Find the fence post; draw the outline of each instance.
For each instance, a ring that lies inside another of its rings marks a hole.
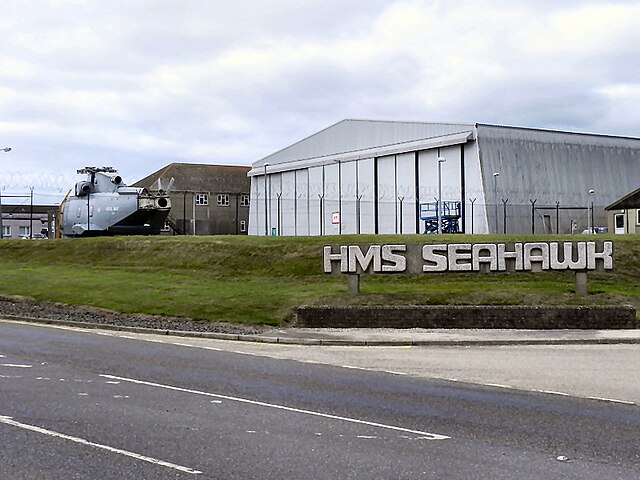
[[[537,199],[533,200],[530,199],[531,204],[532,208],[531,213],[531,233],[534,234],[535,234],[535,204],[537,201]]]
[[[475,233],[474,232],[474,202],[475,202],[477,198],[474,197],[473,199],[469,198],[471,205],[471,234]]]
[[[324,194],[318,194],[319,200],[319,233],[322,237],[324,228],[323,227],[323,204]]]
[[[507,232],[507,223],[506,206],[508,202],[508,199],[502,199],[501,197],[501,200],[503,204],[503,233],[506,234]]]

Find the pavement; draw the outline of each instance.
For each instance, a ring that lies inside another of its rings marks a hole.
[[[264,330],[257,334],[246,334],[159,330],[144,328],[81,322],[12,317],[0,317],[0,321],[18,321],[94,329],[114,330],[144,333],[157,333],[175,336],[204,338],[250,342],[304,345],[319,345],[336,346],[340,345],[363,346],[416,346],[423,345],[446,346],[468,346],[533,345],[640,344],[640,329],[580,330],[576,329],[566,330],[483,329],[423,329],[419,328],[405,329],[370,328],[273,328]]]

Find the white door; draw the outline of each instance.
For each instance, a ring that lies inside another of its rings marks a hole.
[[[614,233],[617,234],[624,234],[625,232],[625,218],[624,214],[615,214],[614,217]]]

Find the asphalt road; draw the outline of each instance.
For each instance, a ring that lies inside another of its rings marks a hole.
[[[0,479],[116,479],[212,478],[227,479],[305,478],[324,479],[351,478],[401,479],[406,478],[579,479],[636,479],[640,477],[640,408],[635,405],[493,386],[479,385],[351,365],[286,358],[284,346],[271,345],[270,355],[248,351],[248,346],[230,342],[204,342],[170,337],[126,335],[0,322]],[[373,364],[382,350],[368,349]]]

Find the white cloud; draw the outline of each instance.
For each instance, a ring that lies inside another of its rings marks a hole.
[[[640,71],[640,2],[572,1],[461,1],[393,0],[260,1],[141,0],[134,2],[5,0],[0,33],[0,112],[0,141],[15,149],[1,158],[12,170],[56,168],[61,171],[96,163],[115,164],[126,177],[141,177],[173,161],[247,164],[341,119],[349,117],[436,121],[476,121],[636,135],[640,127],[637,78]]]

